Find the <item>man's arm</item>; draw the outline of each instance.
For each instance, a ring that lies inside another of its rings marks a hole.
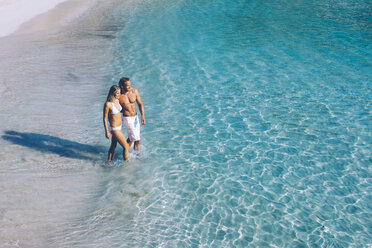
[[[136,101],[138,105],[140,113],[141,113],[141,124],[144,125],[146,124],[144,110],[143,104],[137,89],[135,90],[136,94]]]

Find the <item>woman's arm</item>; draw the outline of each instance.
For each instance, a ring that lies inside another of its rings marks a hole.
[[[109,110],[109,105],[107,101],[104,106],[103,113],[103,119],[105,131],[106,138],[109,139],[110,139],[110,134],[108,130],[107,119],[108,115],[110,108]]]

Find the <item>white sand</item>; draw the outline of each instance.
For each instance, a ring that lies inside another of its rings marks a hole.
[[[54,30],[77,17],[86,11],[92,5],[98,1],[94,0],[17,0],[0,0],[0,38],[14,33],[15,32],[22,34],[26,33],[30,33],[38,31],[50,31]]]

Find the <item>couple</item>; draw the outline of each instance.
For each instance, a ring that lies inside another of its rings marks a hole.
[[[107,123],[107,117],[110,124],[110,130],[112,135],[111,144],[108,153],[108,162],[111,162],[118,142],[124,148],[123,154],[124,160],[129,160],[129,149],[133,141],[135,150],[138,154],[140,147],[140,127],[135,104],[137,102],[141,116],[141,124],[143,125],[146,123],[144,115],[144,108],[137,89],[131,87],[130,78],[122,77],[119,82],[119,87],[115,85],[110,88],[104,108],[103,113],[103,120],[107,139],[111,138]],[[127,141],[121,129],[122,125],[121,111],[123,114],[123,121],[126,127],[128,135]]]

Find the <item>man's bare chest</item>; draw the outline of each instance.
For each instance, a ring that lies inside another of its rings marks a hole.
[[[124,104],[131,104],[135,103],[136,99],[136,95],[133,93],[129,92],[127,93],[123,95],[122,95],[121,99]]]

